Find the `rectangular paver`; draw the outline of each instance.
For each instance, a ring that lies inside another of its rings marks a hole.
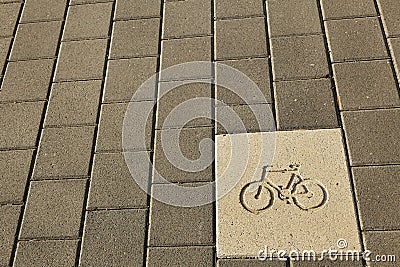
[[[217,267],[283,267],[287,266],[286,261],[272,260],[268,259],[265,261],[261,261],[257,259],[219,259],[217,262]]]
[[[138,18],[159,17],[160,13],[161,1],[159,0],[137,0],[133,1],[129,0],[116,0],[115,20],[124,20]]]
[[[152,267],[165,266],[166,262],[170,266],[191,266],[206,267],[213,266],[214,260],[214,253],[212,247],[150,247],[148,250],[147,266]]]
[[[349,18],[354,17],[375,16],[377,15],[375,7],[374,0],[358,0],[356,5],[353,1],[343,0],[321,0],[321,4],[324,18],[326,19]]]
[[[400,8],[400,2],[395,0],[378,0],[377,2],[380,8],[380,12],[382,13],[383,19],[384,24],[387,36],[399,36],[400,34],[400,20],[399,16]]]
[[[364,237],[366,249],[370,250],[373,253],[369,256],[371,260],[382,260],[386,258],[387,262],[368,262],[369,266],[374,267],[394,267],[399,264],[397,263],[400,253],[400,246],[398,241],[400,238],[400,231],[392,231],[382,232],[366,232]],[[378,254],[380,257],[376,259],[376,257]],[[391,261],[389,260],[389,256],[391,256]]]
[[[10,259],[15,237],[17,233],[16,233],[18,222],[20,216],[21,206],[9,205],[0,206],[0,225],[2,225],[0,233],[0,266],[9,266]]]
[[[26,0],[24,6],[21,19],[21,22],[33,22],[37,21],[56,20],[63,20],[65,11],[67,7],[67,0]]]
[[[257,0],[239,0],[234,2],[234,4],[229,0],[215,0],[215,11],[217,19],[226,18],[235,18],[246,17],[259,16],[263,16],[263,3]]]
[[[0,35],[1,37],[5,37],[12,36],[14,32],[15,25],[17,21],[18,17],[20,11],[21,3],[9,3],[7,4],[3,4],[1,5],[2,15],[0,18]]]
[[[3,68],[6,62],[10,46],[11,38],[0,38],[0,69],[4,69]]]

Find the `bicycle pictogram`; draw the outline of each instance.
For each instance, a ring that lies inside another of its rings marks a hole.
[[[268,166],[264,166],[263,169],[261,179],[258,181],[247,183],[242,189],[240,193],[240,202],[246,210],[255,214],[258,214],[265,211],[272,206],[275,200],[274,190],[276,191],[279,199],[286,202],[288,204],[293,204],[305,211],[322,207],[326,204],[328,197],[328,192],[324,185],[319,181],[311,179],[305,179],[301,176],[299,171],[300,165],[289,165],[289,169],[277,170],[270,170],[269,173],[273,175],[274,173],[289,174],[290,178],[288,183],[285,187],[280,185],[276,185],[272,180],[267,177]]]

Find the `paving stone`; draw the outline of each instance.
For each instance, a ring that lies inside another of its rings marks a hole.
[[[44,58],[50,58],[55,57],[56,53],[57,45],[61,28],[61,22],[57,21],[53,21],[51,22],[46,22],[23,24],[19,24],[10,57],[11,60],[33,59]]]
[[[382,34],[378,18],[356,18],[358,19],[335,20],[326,22],[327,36],[330,49],[331,57],[334,62],[338,62],[365,59],[374,59],[387,57],[387,53]]]
[[[161,4],[159,0],[138,0],[134,1],[126,0],[117,0],[116,3],[115,20],[125,20],[130,19],[137,18],[160,17],[160,10]]]
[[[393,57],[395,69],[400,83],[400,38],[397,39],[389,39],[389,41],[390,47],[392,52],[391,52]]]
[[[264,16],[263,7],[263,3],[257,0],[247,0],[249,1],[239,0],[234,1],[228,0],[215,0],[215,11],[217,19],[224,18],[248,17],[253,16]]]
[[[296,37],[289,37],[272,39],[272,57],[274,77],[275,80],[277,80],[311,78],[319,78],[328,76],[329,72],[323,38],[322,36],[300,36]]]
[[[104,70],[104,65],[106,52],[107,40],[91,40],[67,42],[63,42],[61,45],[60,53],[56,68],[55,81],[91,79],[102,79]]]
[[[321,3],[324,18],[326,19],[347,18],[356,17],[373,16],[377,15],[374,2],[373,0],[359,0],[356,5],[350,1],[346,0],[322,0]]]
[[[265,99],[259,99],[255,96],[248,96],[249,100],[246,102],[231,91],[226,88],[219,86],[216,87],[217,97],[218,100],[223,102],[226,104],[246,104],[265,103],[266,100],[268,103],[272,102],[270,85],[269,72],[269,65],[267,59],[261,58],[263,59],[248,59],[236,60],[222,61],[217,64],[223,64],[231,67],[241,72],[250,78],[259,88],[259,89],[264,95]],[[230,79],[234,80],[234,77],[229,77],[234,74],[224,68],[217,68],[216,73],[216,79],[217,83],[222,83],[226,82]],[[235,88],[231,88],[232,90]]]
[[[112,2],[112,0],[71,0],[70,3],[70,5],[75,5],[86,4],[90,4],[104,2]]]
[[[332,261],[334,260],[329,259],[329,258],[317,261],[307,261],[309,260],[303,261],[293,261],[291,266],[296,267],[321,267],[319,266],[328,267],[362,267],[364,266],[361,260],[361,255],[359,261],[354,260],[350,260],[346,261],[345,258],[346,256],[343,256],[343,260],[340,260],[340,256],[338,256],[338,260]],[[351,259],[351,258],[350,254],[348,257]]]
[[[9,262],[13,246],[17,228],[19,218],[21,209],[21,206],[7,205],[3,205],[5,206],[0,206],[0,223],[2,226],[2,231],[0,231],[0,266],[9,266]]]
[[[155,170],[165,179],[170,182],[183,182],[206,181],[211,181],[213,178],[212,164],[213,158],[213,145],[203,146],[201,153],[199,147],[201,141],[207,139],[211,140],[213,136],[212,128],[208,127],[201,127],[199,128],[187,128],[156,131],[156,140],[154,166]],[[179,157],[178,152],[181,152],[184,158],[190,161],[195,161],[201,157],[203,159],[198,163],[183,163],[182,161],[176,162]],[[162,138],[178,138],[179,147],[176,147],[171,143],[167,141],[162,142]],[[166,153],[168,153],[178,158],[176,160],[170,156],[167,157]],[[155,182],[161,182],[155,177]],[[182,165],[184,169],[179,165],[177,165],[178,163]]]
[[[175,38],[192,36],[205,35],[211,34],[211,6],[209,0],[187,0],[187,1],[165,2],[165,11],[163,29],[163,38]]]
[[[80,180],[68,179],[70,180],[48,181],[31,181],[30,188],[20,234],[20,239],[48,238],[73,237],[78,238],[81,220],[82,211],[87,180],[78,179]]]
[[[245,18],[247,19],[224,20],[216,22],[216,59],[228,59],[252,57],[263,56],[267,56],[266,37],[264,18]]]
[[[265,261],[261,261],[257,259],[219,259],[217,263],[217,267],[283,267],[287,266],[285,261],[271,260],[269,259]]]
[[[399,36],[400,34],[400,19],[398,15],[400,11],[400,4],[398,1],[394,0],[377,0],[378,4],[380,8],[383,18],[384,25],[386,32],[387,36]]]
[[[111,210],[109,211],[104,211],[88,212],[85,227],[83,238],[83,245],[80,266],[142,266],[145,240],[146,211],[142,210]]]
[[[104,102],[123,101],[131,100],[135,93],[135,100],[151,100],[155,99],[155,83],[153,90],[147,90],[142,93],[137,93],[137,89],[148,79],[155,75],[157,60],[156,58],[134,58],[130,59],[112,60],[108,61],[108,68],[106,78],[104,93]]]
[[[3,114],[0,118],[0,148],[18,148],[35,147],[43,110],[44,102],[26,102],[24,103],[20,103],[0,104],[0,114]]]
[[[153,199],[151,207],[149,241],[150,246],[169,246],[200,245],[213,245],[213,209],[212,204],[189,208],[185,207],[171,206]],[[162,190],[163,185],[155,185],[152,187],[161,187]]]
[[[5,37],[13,36],[15,25],[17,21],[21,5],[21,3],[11,3],[7,4],[2,4],[1,8],[2,10],[2,15],[0,18],[0,36],[7,36]]]
[[[361,222],[363,230],[394,230],[400,228],[400,223],[398,219],[400,215],[400,208],[396,203],[400,196],[400,190],[396,187],[392,186],[397,183],[400,173],[400,166],[378,166],[376,167],[361,167],[353,168],[353,174],[360,212]]]
[[[378,231],[380,232],[365,232],[365,243],[366,249],[371,251],[373,253],[369,256],[373,261],[377,255],[381,256],[377,259],[383,259],[383,256],[387,256],[386,257],[387,262],[368,262],[369,266],[373,267],[377,266],[382,267],[394,267],[398,265],[396,262],[400,253],[400,246],[398,241],[400,238],[400,231],[390,231],[384,232]],[[390,262],[388,258],[391,255],[393,259],[393,254],[395,257],[395,261]]]
[[[321,251],[327,248],[336,247],[338,238],[345,238],[348,244],[348,249],[360,249],[357,223],[342,136],[341,129],[279,131],[274,133],[260,133],[216,136],[217,156],[216,195],[221,196],[227,185],[218,182],[228,180],[237,182],[229,192],[217,200],[217,228],[216,232],[218,257],[254,257],[267,246],[272,249],[289,251],[295,249],[299,251],[308,250]],[[286,200],[282,195],[278,196],[279,186],[287,187],[287,183],[294,177],[292,188],[289,184],[288,190],[299,194]],[[248,184],[262,181],[264,191],[257,191],[257,185],[252,193]],[[265,165],[272,165],[265,179]],[[231,150],[234,143],[246,145],[235,146],[237,153]],[[270,151],[274,148],[272,162],[267,162],[272,156]],[[306,190],[313,196],[305,196]],[[248,158],[247,162],[243,163],[243,157]],[[293,163],[301,167],[293,167]],[[252,155],[249,159],[246,155]]]
[[[51,90],[51,93],[45,121],[45,126],[56,126],[89,125],[95,125],[97,117],[102,81],[86,81],[72,82],[54,83]]]
[[[340,108],[343,110],[350,109],[375,108],[384,107],[400,106],[400,101],[395,82],[389,61],[384,60],[380,61],[370,61],[335,64],[333,66],[335,77],[336,87],[338,92]]]
[[[78,240],[40,240],[35,241],[22,241],[18,242],[14,267],[26,267],[33,266],[52,267],[52,266],[67,267],[74,266],[75,262],[76,253],[78,245]]]
[[[6,62],[9,50],[11,39],[12,38],[0,38],[0,69],[2,69]]]
[[[213,266],[214,262],[213,247],[150,247],[148,250],[147,266],[151,267],[154,266],[191,266],[206,267]]]
[[[63,128],[45,128],[42,133],[41,143],[39,146],[38,154],[34,171],[34,178],[40,178],[65,177],[69,178],[74,177],[81,177],[88,176],[94,133],[94,127],[67,127]]]
[[[103,104],[100,117],[99,130],[96,146],[96,152],[115,151],[123,151],[122,142],[122,134],[124,117],[127,111],[128,105],[127,103],[116,103],[114,104]],[[150,150],[153,112],[151,111],[148,115],[144,112],[139,114],[135,114],[135,117],[127,117],[127,119],[131,118],[137,120],[137,118],[148,120],[144,129],[139,127],[126,134],[128,135],[128,139],[131,141],[128,147],[125,147],[124,150]],[[135,109],[142,110],[148,110],[153,109],[154,104],[151,100],[150,102],[135,102],[130,105],[135,105]],[[145,132],[145,143],[143,143],[139,136],[143,135],[143,129]]]
[[[333,94],[332,93],[331,84],[329,79],[322,79],[318,80],[295,81],[285,82],[277,82],[275,85],[275,89],[278,127],[280,130],[297,129],[311,129],[334,128],[338,127],[338,123]]]
[[[147,195],[137,184],[133,178],[124,159],[123,154],[119,153],[111,154],[96,154],[94,161],[94,169],[90,186],[88,208],[90,209],[97,208],[146,208],[147,204]],[[142,171],[143,174],[150,176],[149,169],[149,164],[141,161],[139,156],[135,157],[138,153],[147,154],[147,152],[142,152],[130,153],[131,157],[139,160],[132,162],[136,169]]]
[[[156,56],[158,52],[159,26],[160,22],[160,18],[153,18],[153,19],[122,21],[118,21],[114,22],[110,53],[110,58],[126,58],[133,57]]]
[[[3,82],[0,93],[0,101],[21,101],[42,100],[46,100],[51,80],[51,75],[53,70],[54,60],[50,59],[44,59],[42,60],[35,60],[11,62],[8,63]]]
[[[68,14],[66,20],[65,28],[63,34],[63,40],[70,40],[100,38],[104,38],[108,37],[111,13],[112,9],[112,3],[97,3],[99,4],[84,5],[70,6],[68,10]]]
[[[290,35],[306,34],[321,33],[320,18],[316,1],[302,0],[294,2],[290,0],[274,1],[276,0],[267,0],[266,2],[267,6],[268,22],[270,34],[271,37]]]
[[[66,7],[67,7],[67,0],[26,0],[24,6],[21,19],[21,22],[32,22],[36,21],[57,20],[63,20]]]
[[[26,183],[29,177],[30,167],[32,159],[33,151],[31,150],[13,150],[9,151],[0,151],[0,184],[2,185],[0,188],[0,203],[10,203],[23,202],[24,191]]]
[[[342,112],[344,128],[346,133],[349,149],[350,165],[377,164],[400,163],[400,154],[398,153],[400,146],[400,142],[398,136],[398,126],[400,122],[400,109],[387,109],[385,110],[357,111],[357,112]]]

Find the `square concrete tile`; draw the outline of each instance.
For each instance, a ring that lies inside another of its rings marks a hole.
[[[267,56],[267,54],[265,24],[264,18],[248,18],[244,19],[224,20],[215,22],[216,31],[215,35],[216,45],[215,52],[216,50],[216,59],[227,59],[244,58],[262,56]]]
[[[81,253],[81,257],[80,266],[142,266],[145,241],[146,211],[142,210],[111,210],[109,211],[104,211],[88,212],[83,237],[83,249]]]
[[[362,230],[391,230],[400,229],[400,223],[398,219],[400,216],[400,208],[396,200],[400,198],[400,188],[392,186],[397,184],[400,174],[400,166],[393,165],[393,166],[360,167],[353,168],[353,175],[355,183],[355,189],[359,205]]]
[[[272,249],[289,251],[292,249],[321,251],[326,248],[335,247],[339,238],[347,239],[349,249],[360,249],[357,224],[342,137],[340,129],[327,129],[326,130],[288,131],[220,136],[216,137],[217,155],[217,196],[226,185],[220,183],[226,179],[239,179],[238,183],[224,196],[217,200],[217,257],[226,257],[257,256],[258,252],[267,246]],[[246,146],[236,148],[251,156],[243,169],[240,157],[231,157],[233,142],[239,144],[247,144],[250,150],[246,151]],[[275,150],[272,164],[265,162],[271,155],[271,138],[275,138]],[[262,167],[266,165],[272,165],[266,177]],[[261,191],[257,191],[257,182],[262,182]],[[255,181],[253,192],[250,182]],[[300,165],[296,168],[291,164]],[[286,201],[283,194],[287,194]],[[291,179],[292,185],[288,184]],[[283,189],[278,188],[282,185]]]
[[[110,23],[111,19],[112,3],[96,3],[98,4],[70,6],[69,7],[64,30],[63,35],[63,41],[69,40],[86,39],[104,38],[108,37]]]
[[[89,175],[89,168],[91,156],[94,133],[94,127],[65,127],[63,128],[45,128],[42,133],[41,143],[39,146],[38,153],[34,170],[34,178],[60,178],[85,177]]]
[[[364,267],[364,266],[361,260],[361,256],[359,261],[354,260],[350,260],[346,261],[344,255],[343,260],[340,260],[340,256],[338,256],[338,260],[332,261],[331,259],[327,258],[322,260],[316,261],[292,261],[292,265],[290,266],[297,267],[318,267],[322,266],[325,267]],[[351,259],[351,256],[348,257]]]
[[[2,231],[0,231],[0,266],[9,266],[9,263],[14,242],[15,239],[18,222],[20,216],[21,206],[9,205],[0,206],[0,223],[2,226]]]
[[[217,267],[285,267],[287,266],[286,261],[273,260],[261,261],[257,259],[219,259],[217,263]]]
[[[336,88],[338,92],[340,108],[343,110],[351,109],[374,108],[400,106],[400,101],[396,85],[391,66],[389,61],[384,60],[380,61],[370,61],[335,64],[333,66],[335,76]]]
[[[188,0],[186,1],[166,2],[165,5],[163,28],[163,38],[176,38],[192,36],[207,35],[211,34],[211,5],[209,0]]]
[[[398,137],[398,126],[400,122],[400,109],[388,109],[364,111],[344,112],[342,113],[343,123],[347,139],[349,153],[350,163],[353,166],[369,164],[385,164],[400,163],[400,157],[399,151],[400,147],[400,141]]]
[[[356,5],[352,1],[344,0],[322,0],[321,3],[324,19],[345,18],[358,17],[371,16],[375,16],[377,15],[375,7],[374,0],[359,0]]]
[[[215,0],[215,11],[217,19],[224,18],[250,17],[253,16],[264,16],[263,7],[263,3],[257,0],[246,0],[248,1],[238,0],[234,1],[228,0]]]
[[[312,129],[337,128],[338,124],[337,117],[330,79],[320,79],[318,80],[292,81],[275,83],[276,112],[277,112],[278,129],[282,130],[295,129]]]
[[[374,59],[387,57],[387,53],[382,34],[378,18],[356,18],[358,19],[334,20],[325,22],[326,24],[328,42],[330,49],[331,57],[333,62],[339,62],[364,59]]]
[[[400,38],[395,38],[397,39],[389,39],[389,44],[393,58],[394,62],[394,64],[399,81],[400,83]]]
[[[147,266],[151,267],[166,266],[189,266],[208,267],[214,265],[214,253],[212,247],[150,247],[148,250]]]
[[[112,154],[96,154],[94,160],[94,168],[90,185],[88,209],[101,208],[147,208],[147,195],[137,184],[129,171],[127,164],[122,153],[114,153]],[[150,176],[150,168],[149,164],[140,160],[144,157],[147,157],[147,152],[139,152],[133,153],[129,152],[125,152],[132,156],[128,157],[135,160],[130,161],[130,163],[139,174],[139,170],[144,175]]]
[[[110,58],[125,58],[134,57],[157,56],[158,52],[159,26],[160,22],[160,18],[153,18],[153,19],[121,21],[114,22],[110,52]]]
[[[142,84],[156,73],[157,58],[133,58],[131,59],[112,60],[108,61],[108,68],[106,78],[104,93],[103,102],[124,101],[130,101],[135,93],[135,100],[151,100],[155,99],[155,88],[156,84],[154,84],[154,88],[150,88],[142,93],[137,93],[137,91]]]
[[[11,38],[0,38],[0,68],[2,69],[6,62],[10,46]]]
[[[385,29],[387,36],[399,36],[400,34],[400,19],[398,15],[400,11],[400,4],[398,1],[394,0],[377,0],[381,12],[383,16],[383,20]]]
[[[19,24],[10,57],[11,60],[33,59],[44,58],[50,58],[55,57],[58,42],[61,28],[61,22],[57,21],[50,22],[46,22],[23,24]]]
[[[54,60],[50,59],[44,59],[42,60],[35,60],[11,62],[8,63],[3,82],[0,93],[0,101],[19,101],[42,100],[46,100],[51,80],[51,75],[53,70]]]
[[[2,37],[6,37],[13,36],[15,25],[17,21],[21,5],[21,3],[10,3],[6,4],[1,5],[2,12],[2,16],[0,18],[0,36]]]
[[[129,19],[138,18],[159,17],[160,15],[160,10],[161,4],[159,0],[138,0],[134,1],[128,0],[116,0],[116,7],[114,19],[117,20],[125,20]]]
[[[322,33],[318,9],[316,1],[302,0],[297,1],[285,0],[280,1],[268,0],[266,2],[268,18],[268,24],[271,38],[272,37],[289,35]]]
[[[0,104],[0,148],[20,148],[35,147],[43,110],[44,102],[26,102],[24,103],[18,103]]]
[[[0,188],[0,203],[10,203],[23,202],[23,200],[26,183],[29,177],[30,167],[32,159],[33,150],[13,150],[9,151],[0,151],[0,184],[2,185]]]
[[[322,36],[299,36],[297,37],[289,37],[272,39],[271,43],[274,78],[275,80],[298,79],[327,77],[329,73],[324,42]]]
[[[22,13],[21,22],[30,22],[50,20],[58,20],[60,21],[64,19],[64,14],[67,7],[67,0],[28,0],[24,2],[24,7]]]
[[[106,52],[107,40],[89,40],[68,42],[64,42],[61,44],[60,53],[57,64],[55,76],[54,80],[57,81],[76,80],[99,79],[103,78],[104,67]]]
[[[378,266],[379,267],[394,267],[398,266],[398,258],[400,254],[400,246],[398,241],[400,238],[400,231],[392,231],[382,232],[365,232],[365,243],[366,249],[370,250],[372,253],[370,257],[373,261],[378,255],[381,257],[377,258],[383,260],[385,255],[387,262],[367,262],[368,266],[374,267]]]
[[[95,125],[97,117],[102,82],[100,81],[85,81],[73,82],[53,83],[45,121],[45,126],[59,126],[88,125]]]
[[[15,261],[14,264],[15,267],[28,267],[32,266],[53,267],[53,266],[66,267],[74,266],[78,244],[78,240],[50,240],[42,241],[44,240],[36,241],[22,241],[18,242]]]

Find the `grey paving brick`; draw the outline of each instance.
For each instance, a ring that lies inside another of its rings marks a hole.
[[[320,80],[294,81],[286,82],[279,82],[275,83],[278,128],[287,130],[290,129],[311,129],[334,128],[338,127],[337,116],[335,108],[334,99],[332,92],[330,80],[326,79],[322,79]]]
[[[220,86],[216,87],[217,95],[217,99],[227,104],[248,104],[261,103],[266,101],[271,103],[271,94],[269,72],[269,65],[267,59],[261,58],[263,59],[247,59],[237,60],[221,61],[220,63],[232,67],[246,75],[258,86],[260,91],[264,94],[265,100],[261,99],[257,99],[257,97],[253,96],[249,96],[250,100],[246,103],[239,97],[228,89]],[[225,71],[225,68],[221,68],[221,72],[217,67],[216,74],[216,79],[217,83],[223,82],[227,82],[229,79],[233,79],[231,71]],[[231,88],[232,91],[235,88]]]
[[[123,19],[123,20],[135,18],[157,17],[161,16],[160,15],[161,0],[138,0],[134,1],[126,0],[117,0],[116,3],[115,19],[118,20]]]
[[[321,3],[324,19],[343,18],[359,17],[368,16],[375,16],[377,15],[374,2],[373,0],[359,0],[356,5],[354,2],[346,0],[322,0]]]
[[[124,101],[131,100],[135,93],[135,100],[151,100],[155,99],[155,83],[153,88],[143,91],[143,93],[137,93],[138,88],[148,79],[156,73],[157,58],[133,58],[131,59],[112,60],[108,61],[108,68],[106,78],[104,93],[103,102]]]
[[[379,259],[383,259],[383,255],[384,256],[394,255],[396,260],[391,262],[390,261],[386,262],[368,262],[369,266],[374,267],[378,266],[379,267],[394,267],[398,265],[397,261],[400,254],[400,246],[398,241],[400,238],[400,231],[388,231],[383,232],[379,231],[380,232],[365,232],[365,243],[366,249],[370,250],[373,253],[369,256],[373,261],[377,255],[382,255]]]
[[[321,267],[319,266],[328,267],[362,267],[364,266],[361,260],[359,261],[354,260],[350,260],[346,261],[344,256],[342,261],[341,261],[339,256],[338,255],[339,260],[333,261],[332,260],[328,258],[320,261],[293,261],[291,266],[296,267]],[[351,257],[349,254],[349,258],[351,259]]]
[[[213,159],[213,146],[204,146],[202,151],[200,154],[199,146],[201,141],[205,139],[212,139],[213,135],[212,127],[202,127],[200,128],[190,128],[156,131],[156,139],[154,165],[155,170],[166,180],[172,182],[183,182],[206,181],[211,181],[213,178],[212,165],[211,163]],[[201,157],[203,158],[203,162],[184,165],[187,170],[182,169],[176,164],[182,162],[175,162],[174,159],[168,160],[172,156],[167,157],[166,153],[168,153],[178,157],[177,152],[181,152],[186,159],[192,161],[199,159]],[[176,136],[179,140],[179,147],[168,147],[169,142],[163,143],[161,138],[173,138]],[[155,178],[155,182],[161,182]]]
[[[106,51],[107,40],[86,40],[84,41],[63,42],[61,45],[60,53],[56,68],[55,81],[87,79],[102,79],[103,75]]]
[[[286,35],[321,33],[321,27],[318,9],[316,1],[304,0],[296,1],[294,2],[290,0],[277,1],[273,0],[267,0],[266,2],[267,6],[268,22],[271,37]]]
[[[171,206],[153,199],[151,209],[150,221],[149,244],[152,245],[162,246],[187,245],[213,245],[213,209],[212,204],[202,205],[204,206],[186,208],[184,207]],[[163,185],[155,185],[152,187],[161,187],[162,190]]]
[[[0,104],[0,121],[0,148],[16,148],[35,147],[44,104],[41,102],[26,102],[24,103],[20,103]]]
[[[2,185],[0,188],[0,203],[11,203],[22,202],[24,194],[25,186],[29,176],[31,162],[32,160],[33,150],[13,150],[9,151],[0,151],[0,184]]]
[[[44,59],[42,60],[34,60],[11,62],[8,63],[3,82],[0,93],[0,101],[19,101],[42,100],[46,100],[51,80],[51,76],[54,64],[54,60],[50,59]]]
[[[361,225],[363,230],[383,230],[400,229],[400,223],[398,219],[400,215],[400,208],[397,204],[397,200],[400,196],[400,189],[392,186],[397,183],[400,173],[400,166],[377,166],[375,167],[361,167],[353,168],[353,176],[355,183],[355,187],[360,211]]]
[[[125,161],[122,153],[115,153],[111,154],[96,154],[94,161],[94,169],[90,186],[88,208],[90,209],[95,208],[146,208],[147,204],[147,195],[137,184],[131,174]],[[135,170],[140,171],[145,175],[150,176],[149,169],[149,164],[141,161],[142,157],[138,155],[139,153],[146,154],[148,152],[139,152],[133,153],[129,152],[132,158],[138,160],[131,163],[135,166]]]
[[[16,206],[6,205],[4,206],[0,206],[0,225],[2,225],[2,231],[0,231],[0,266],[9,266],[9,262],[13,246],[17,228],[19,218],[21,209],[21,206]]]
[[[70,5],[89,4],[103,2],[112,2],[112,0],[71,0],[70,3]]]
[[[118,21],[114,22],[110,53],[110,58],[127,58],[132,57],[155,56],[158,54],[158,45],[160,18],[153,18],[153,19],[122,21]]]
[[[263,3],[257,0],[238,0],[234,1],[228,0],[215,0],[215,8],[216,18],[220,19],[221,18],[235,18],[240,17],[259,16],[263,16]]]
[[[41,143],[39,147],[38,153],[34,170],[34,178],[68,177],[79,177],[88,176],[94,132],[94,127],[66,127],[64,128],[45,128],[42,133]]]
[[[96,151],[123,151],[122,142],[122,134],[124,117],[127,110],[128,104],[126,103],[118,103],[114,104],[103,104],[101,111],[98,136],[96,146]],[[152,123],[153,112],[146,114],[144,112],[139,114],[135,114],[137,117],[133,118],[127,117],[127,119],[135,119],[138,117],[143,118],[143,116],[148,116],[146,125],[144,129],[140,128],[134,129],[128,133],[128,137],[131,141],[128,147],[125,147],[124,150],[150,150]],[[154,102],[136,102],[131,104],[136,106],[135,109],[144,110],[152,109]],[[143,143],[139,136],[143,138],[143,131],[145,131],[145,143]]]
[[[0,69],[2,69],[5,64],[7,59],[8,53],[10,46],[11,38],[0,38]]]
[[[400,20],[399,15],[400,9],[400,5],[399,1],[393,0],[377,0],[378,4],[380,8],[383,18],[384,25],[387,36],[399,36],[400,34]]]
[[[297,37],[291,37],[272,39],[272,57],[274,77],[275,80],[310,78],[317,78],[326,77],[329,73],[323,38],[322,36],[301,36]]]
[[[211,34],[211,8],[210,1],[206,0],[187,0],[187,1],[165,2],[165,11],[163,29],[163,38],[177,38],[182,37],[204,35]]]
[[[83,238],[83,247],[80,264],[79,266],[142,266],[145,240],[145,223],[146,211],[142,210],[113,210],[111,211],[104,211],[88,212],[85,227]]]
[[[21,3],[10,3],[6,4],[1,5],[2,15],[0,18],[0,36],[12,36],[14,31],[15,25],[17,21],[21,5]]]
[[[72,237],[78,238],[85,192],[86,188],[86,180],[78,179],[68,179],[70,180],[34,181],[31,182],[26,207],[24,214],[20,235],[20,239],[49,238]]]
[[[217,267],[283,267],[287,266],[286,261],[272,260],[268,259],[265,261],[261,261],[257,259],[219,259],[217,263]]]
[[[344,127],[346,133],[349,150],[350,160],[351,165],[399,163],[400,161],[400,154],[398,153],[400,146],[400,142],[398,136],[398,126],[400,122],[400,109],[388,109],[384,110],[359,111],[355,112],[342,112]]]
[[[338,92],[340,108],[345,109],[377,108],[382,107],[400,106],[400,101],[398,93],[392,71],[389,61],[383,60],[381,61],[371,61],[347,63],[335,64],[333,66],[335,77],[336,87]]]
[[[264,18],[245,18],[247,19],[224,20],[216,22],[216,59],[227,59],[242,58],[260,56],[267,56],[265,24]]]
[[[191,266],[206,267],[213,266],[214,262],[213,247],[150,247],[148,250],[147,266],[151,267],[164,266],[176,266],[176,267],[180,266],[184,267],[185,266],[189,267]]]
[[[61,22],[55,21],[51,22],[46,22],[23,24],[19,24],[10,57],[11,60],[31,59],[44,58],[50,58],[56,56],[56,50],[60,32],[61,28]]]
[[[35,21],[56,20],[63,20],[66,7],[67,7],[67,0],[26,0],[24,6],[22,14],[21,22],[31,22]]]
[[[399,80],[400,83],[400,38],[396,38],[398,39],[389,39],[389,43],[390,47],[394,62],[395,70],[396,68],[397,77]]]
[[[335,20],[326,22],[327,36],[330,49],[331,57],[334,62],[375,58],[382,58],[387,57],[387,52],[384,43],[382,33],[379,22],[377,18],[356,18],[358,19]]]
[[[101,81],[81,81],[77,82],[73,82],[53,83],[45,121],[45,126],[51,126],[58,125],[67,126],[88,124],[95,125],[97,117],[99,101],[100,101],[100,94],[102,83]]]
[[[69,7],[64,30],[63,35],[63,40],[74,40],[78,39],[99,38],[104,38],[108,37],[109,28],[111,17],[112,3],[97,3],[99,4],[83,5],[71,6]]]
[[[67,267],[74,266],[75,262],[76,253],[78,245],[78,240],[38,240],[36,241],[22,241],[18,242],[15,261],[14,264],[15,267],[28,267],[32,266],[51,267],[56,266],[63,267]]]

